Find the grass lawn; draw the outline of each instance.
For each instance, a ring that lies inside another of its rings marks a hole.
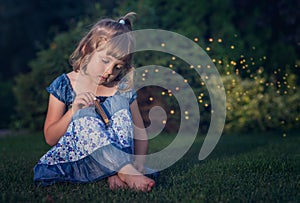
[[[199,151],[204,138],[199,136],[187,154],[173,166],[161,172],[161,176],[156,180],[157,186],[149,193],[136,192],[129,190],[109,191],[106,181],[87,184],[78,184],[62,183],[46,187],[36,187],[33,183],[33,173],[32,169],[37,161],[49,148],[45,143],[41,134],[11,136],[0,138],[0,202],[300,202],[300,134],[296,132],[289,132],[285,138],[281,133],[263,133],[223,135],[217,146],[211,155],[203,161],[198,160]],[[151,151],[158,151],[167,145],[174,138],[170,135],[161,135],[150,141]]]

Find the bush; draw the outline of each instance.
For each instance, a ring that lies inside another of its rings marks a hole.
[[[274,86],[274,83],[270,82],[266,82],[263,78],[255,77],[255,79],[242,79],[238,76],[235,75],[223,76],[223,82],[226,90],[227,100],[227,117],[225,129],[227,131],[248,131],[252,130],[256,131],[277,130],[284,130],[284,131],[295,128],[300,126],[299,120],[300,116],[299,112],[300,108],[300,96],[299,91],[294,88],[282,93],[280,89]]]
[[[69,56],[75,48],[84,27],[84,23],[80,22],[75,29],[69,32],[57,35],[48,49],[43,50],[37,53],[37,57],[35,60],[31,61],[29,65],[31,69],[30,73],[19,75],[15,78],[16,84],[13,89],[17,103],[16,111],[19,116],[14,123],[14,128],[28,128],[32,130],[41,130],[45,117],[47,106],[48,93],[45,89],[53,80],[61,74],[72,70],[68,63]]]

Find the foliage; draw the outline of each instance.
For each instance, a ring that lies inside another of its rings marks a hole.
[[[136,192],[128,190],[110,191],[105,180],[87,184],[57,184],[47,187],[36,187],[33,183],[33,174],[32,170],[37,161],[49,148],[45,143],[41,134],[35,134],[0,138],[0,156],[5,157],[0,164],[0,194],[1,202],[236,202],[257,202],[261,201],[268,202],[297,202],[299,198],[300,181],[299,176],[300,171],[299,152],[299,137],[297,132],[289,132],[285,138],[279,132],[265,134],[233,134],[222,137],[217,146],[209,157],[201,162],[197,159],[200,148],[204,138],[200,136],[186,155],[180,160],[169,168],[164,170],[156,181],[156,187],[149,193]],[[172,134],[158,136],[150,142],[150,151],[159,151],[169,144],[175,138]]]
[[[300,106],[300,97],[299,90],[290,90],[285,94],[280,92],[280,90],[275,87],[270,83],[267,87],[263,78],[256,77],[254,80],[246,79],[242,79],[235,75],[223,76],[223,82],[225,86],[227,99],[227,117],[225,129],[227,132],[232,131],[242,131],[247,132],[251,130],[257,131],[274,129],[279,130],[286,131],[292,128],[299,127],[299,123],[300,113],[299,114]]]
[[[45,89],[53,80],[61,74],[72,70],[68,63],[69,57],[82,36],[85,29],[86,31],[87,25],[93,20],[89,19],[86,19],[79,22],[71,31],[57,35],[48,48],[37,53],[37,58],[30,62],[31,71],[26,74],[22,74],[16,77],[16,84],[13,89],[17,100],[17,106],[16,110],[19,117],[14,123],[14,128],[28,128],[32,130],[41,130],[44,121],[47,108],[47,104],[48,94]]]
[[[1,109],[0,120],[3,122],[0,122],[0,129],[5,128],[9,125],[10,120],[14,118],[12,116],[12,111],[14,108],[13,104],[15,103],[15,99],[13,94],[12,91],[12,81],[3,81],[1,82],[0,83],[0,96],[1,104],[0,111]]]
[[[295,16],[287,14],[291,12],[297,15],[297,10],[289,4],[277,2],[273,4],[266,3],[256,4],[246,1],[241,2],[231,1],[221,2],[217,0],[196,2],[179,0],[170,2],[165,0],[147,0],[129,1],[125,0],[117,3],[113,12],[116,16],[120,16],[129,11],[134,11],[139,14],[134,29],[151,28],[158,28],[173,31],[188,37],[204,49],[216,65],[224,81],[227,98],[227,113],[226,130],[265,130],[276,129],[287,130],[299,126],[299,58],[297,54],[298,48],[295,44],[298,29],[293,22]],[[33,129],[40,129],[46,109],[47,95],[44,89],[58,74],[71,70],[67,63],[68,56],[75,46],[87,23],[91,25],[96,16],[103,16],[103,11],[96,10],[84,21],[80,21],[76,27],[63,34],[58,34],[48,48],[41,50],[30,64],[31,70],[28,74],[17,76],[14,91],[17,103],[17,115],[15,127],[29,127]],[[193,88],[200,105],[201,119],[201,126],[205,129],[209,128],[211,110],[209,96],[204,83],[191,69],[189,65],[184,63],[178,59],[173,60],[171,56],[158,53],[136,53],[134,60],[136,67],[152,64],[169,67],[172,65],[173,70],[187,78],[189,83]],[[174,126],[179,125],[180,115],[176,114],[171,115],[170,111],[180,112],[179,108],[173,98],[161,97],[161,89],[156,95],[148,93],[156,90],[150,89],[147,93],[140,93],[143,118],[149,123],[148,112],[154,103],[149,102],[149,97],[154,97],[156,104],[166,107],[167,116],[172,121],[166,131],[177,130]],[[285,20],[280,22],[281,28],[276,23],[281,17]],[[292,31],[288,33],[283,27]],[[247,15],[243,12],[247,9]]]
[[[68,29],[70,25],[73,25],[86,16],[92,16],[94,11],[94,5],[93,1],[53,0],[48,2],[31,0],[25,1],[18,1],[2,0],[0,3],[1,10],[0,19],[0,43],[1,63],[3,67],[6,67],[6,71],[0,73],[0,78],[6,79],[20,73],[28,72],[29,68],[27,63],[30,59],[34,58],[37,51],[42,48],[46,47],[55,35]]]

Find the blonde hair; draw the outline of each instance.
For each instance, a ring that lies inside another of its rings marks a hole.
[[[70,64],[75,72],[79,71],[81,69],[85,69],[93,53],[103,50],[104,48],[107,49],[107,54],[112,56],[120,60],[124,61],[125,66],[119,75],[115,80],[117,81],[121,80],[124,76],[132,70],[132,54],[134,47],[134,40],[130,32],[132,29],[132,23],[137,13],[131,12],[117,20],[109,19],[103,19],[97,22],[91,29],[82,39],[75,50],[71,55],[69,59]]]

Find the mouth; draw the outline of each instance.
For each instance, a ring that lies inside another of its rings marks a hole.
[[[109,77],[99,76],[100,81],[106,81],[108,78]]]
[[[102,75],[103,76],[98,76],[99,80],[99,84],[102,84],[110,82],[109,81],[109,77],[106,77]]]

